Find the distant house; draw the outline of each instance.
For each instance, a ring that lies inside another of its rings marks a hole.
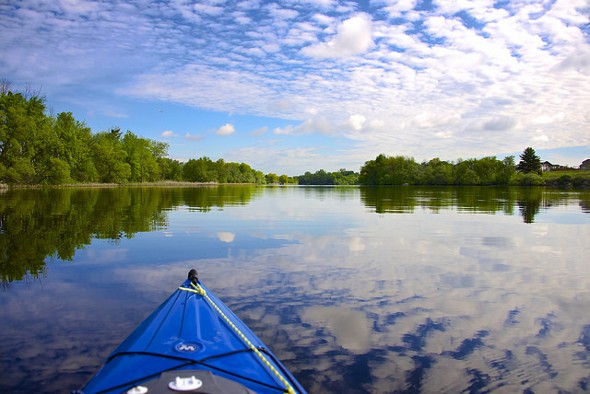
[[[585,159],[579,167],[580,169],[585,170],[590,170],[590,159]]]
[[[561,168],[561,166],[552,164],[550,162],[546,161],[542,163],[541,164],[541,168],[543,172],[546,172],[554,170]]]

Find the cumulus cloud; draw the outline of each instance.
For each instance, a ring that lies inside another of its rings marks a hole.
[[[362,115],[354,114],[356,115],[351,115],[348,122],[351,127],[355,130],[362,130],[366,122],[366,118]]]
[[[278,127],[273,130],[273,133],[279,135],[303,135],[313,133],[333,134],[336,130],[336,125],[327,117],[320,114],[310,114],[312,116],[297,124],[292,124],[282,127]]]
[[[166,130],[161,133],[162,138],[163,137],[168,138],[176,137],[177,135],[177,134],[170,130]]]
[[[372,24],[370,16],[363,13],[352,17],[344,21],[338,26],[336,35],[326,42],[316,44],[302,49],[304,55],[316,58],[335,58],[352,56],[366,52],[374,45],[372,35]]]
[[[216,134],[224,136],[230,135],[234,133],[235,131],[235,129],[233,125],[229,123],[226,124],[217,129]]]

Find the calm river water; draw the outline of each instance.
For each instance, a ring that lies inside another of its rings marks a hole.
[[[177,287],[191,267],[197,268],[204,283],[238,314],[277,355],[311,393],[331,393],[590,392],[590,193],[532,188],[345,188],[213,186],[188,188],[132,188],[21,190],[0,192],[0,392],[21,393],[65,392],[80,387],[121,340]]]

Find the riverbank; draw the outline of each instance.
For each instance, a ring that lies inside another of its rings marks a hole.
[[[0,189],[20,189],[53,188],[105,188],[128,187],[192,187],[215,186],[220,184],[216,182],[196,182],[174,181],[159,181],[161,182],[127,183],[77,183],[53,185],[25,185],[21,184],[15,185],[0,184]]]
[[[565,189],[590,189],[590,170],[567,170],[565,171],[554,171],[544,172],[542,176],[545,181],[545,186],[554,187]]]
[[[0,183],[0,190],[14,189],[55,188],[105,188],[128,187],[196,187],[226,185],[255,185],[252,183],[230,183],[208,182],[167,181],[159,181],[157,182],[150,182],[110,183],[77,183],[54,185],[24,185],[26,184],[11,185]],[[555,171],[543,172],[542,177],[545,182],[544,186],[566,189],[590,189],[590,170],[566,170],[564,171]]]

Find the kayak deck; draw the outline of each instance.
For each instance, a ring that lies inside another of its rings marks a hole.
[[[102,392],[106,393],[123,392],[143,393],[162,392],[164,386],[168,386],[168,392],[207,392],[306,393],[302,387],[274,355],[238,317],[197,279],[190,277],[124,341],[109,357],[101,369],[81,392],[86,393]]]

